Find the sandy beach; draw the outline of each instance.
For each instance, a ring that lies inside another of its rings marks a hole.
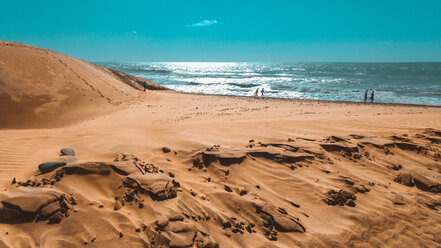
[[[18,43],[0,42],[0,183],[3,189],[0,195],[0,247],[314,247],[437,247],[441,245],[441,107],[393,104],[320,101],[190,94],[172,91],[150,82],[55,52]],[[38,165],[47,162],[60,162],[48,172],[40,172]],[[75,154],[60,154],[61,148],[72,148]],[[142,91],[145,82],[148,90]]]

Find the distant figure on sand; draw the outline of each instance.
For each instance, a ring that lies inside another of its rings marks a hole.
[[[144,93],[146,91],[147,87],[147,85],[145,81],[143,85],[144,89]]]
[[[368,90],[366,90],[364,96],[364,103],[366,103],[368,95]]]
[[[373,90],[370,97],[371,103],[373,103],[374,99],[374,90]]]
[[[261,91],[261,95],[263,98],[264,94],[264,88],[262,88]]]
[[[258,97],[259,88],[257,88],[255,92],[255,97]]]

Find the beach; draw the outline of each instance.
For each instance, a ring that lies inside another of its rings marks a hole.
[[[371,103],[211,95],[175,92],[151,82],[51,51],[16,43],[0,42],[0,181],[4,189],[0,195],[0,247],[76,247],[85,245],[95,247],[387,247],[438,247],[441,241],[441,110],[439,106]],[[42,174],[37,165],[45,162],[64,162],[61,166]],[[72,148],[76,154],[60,155],[61,148]]]

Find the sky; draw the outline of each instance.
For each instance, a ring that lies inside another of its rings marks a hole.
[[[0,40],[21,42],[50,49],[93,62],[117,61],[124,62],[149,62],[169,61],[216,62],[242,61],[265,62],[393,62],[441,61],[441,1],[435,0],[311,0],[307,1],[287,0],[154,0],[128,0],[124,1],[110,0],[65,1],[53,0],[30,1],[15,0],[2,2],[0,12]]]

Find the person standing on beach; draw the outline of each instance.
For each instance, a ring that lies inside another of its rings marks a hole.
[[[368,90],[366,90],[364,96],[364,103],[366,103],[368,95]]]
[[[261,93],[262,98],[264,95],[264,88],[262,86]]]
[[[147,85],[145,81],[143,84],[144,89],[144,93],[146,91],[147,87]]]
[[[371,103],[373,103],[374,99],[374,90],[373,90],[370,97]]]
[[[259,88],[257,88],[255,92],[255,97],[258,97]]]

